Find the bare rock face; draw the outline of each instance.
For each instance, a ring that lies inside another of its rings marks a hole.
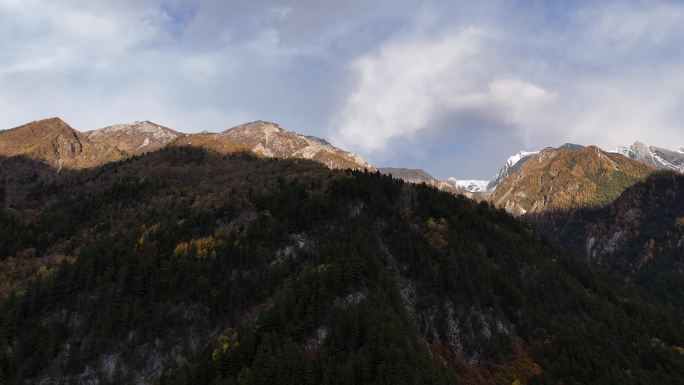
[[[118,149],[130,155],[139,155],[143,153],[154,151],[164,147],[172,141],[180,137],[186,135],[149,121],[143,121],[130,124],[118,124],[83,133],[92,141],[101,143],[105,143]]]
[[[50,118],[29,123],[15,128],[0,132],[0,154],[6,158],[23,157],[40,161],[59,170],[63,168],[76,169],[89,167],[121,159],[125,156],[107,143],[94,143],[85,135],[75,130],[59,118]]]
[[[220,142],[229,144],[235,147],[243,147],[261,156],[269,157],[309,159],[323,164],[332,169],[366,169],[373,170],[374,168],[358,155],[339,149],[322,139],[310,136],[305,136],[283,129],[278,124],[262,121],[257,121],[234,127],[216,135],[215,139]]]

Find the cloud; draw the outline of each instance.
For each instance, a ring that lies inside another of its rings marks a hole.
[[[362,56],[353,61],[350,71],[355,82],[329,126],[335,140],[347,147],[371,154],[377,159],[391,159],[396,144],[430,135],[447,142],[477,131],[499,131],[504,138],[514,132],[526,148],[532,149],[572,142],[610,147],[637,140],[670,147],[684,143],[683,115],[684,99],[684,54],[675,48],[684,43],[684,6],[671,3],[578,3],[577,7],[562,15],[554,15],[556,24],[534,15],[511,22],[500,19],[489,20],[478,27],[452,28],[437,16],[433,28],[416,27],[404,35],[388,39],[374,52]]]
[[[472,176],[492,174],[509,153],[571,141],[608,147],[641,140],[665,147],[684,146],[684,50],[684,5],[673,1],[615,1],[537,2],[489,1],[395,0],[328,2],[312,0],[267,0],[256,2],[213,0],[59,0],[4,0],[0,2],[0,127],[4,128],[58,114],[79,129],[91,129],[118,122],[148,119],[185,131],[221,130],[247,120],[266,119],[303,133],[331,138],[333,144],[357,151],[374,163],[413,166],[444,164],[439,170],[465,171]],[[465,147],[488,148],[481,161],[473,162],[479,150]]]
[[[543,108],[551,103],[555,97],[552,92],[517,77],[499,77],[504,71],[494,63],[499,63],[495,48],[500,38],[495,32],[477,28],[467,28],[459,31],[445,33],[441,36],[411,36],[391,41],[384,45],[374,54],[361,57],[353,62],[352,67],[358,78],[358,83],[331,124],[338,135],[334,139],[347,146],[365,151],[383,150],[391,139],[403,136],[411,136],[430,128],[446,116],[455,121],[463,120],[467,117],[476,117],[503,125],[522,128],[535,123]]]

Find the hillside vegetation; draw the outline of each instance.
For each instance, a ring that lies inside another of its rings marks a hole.
[[[675,172],[661,171],[629,188],[615,201],[604,207],[593,209],[577,209],[565,211],[542,213],[529,218],[540,231],[554,238],[568,249],[585,258],[591,264],[614,272],[649,290],[657,299],[680,306],[684,306],[684,176]]]
[[[530,157],[514,172],[498,185],[491,199],[497,205],[514,214],[536,213],[577,208],[598,207],[611,203],[628,187],[639,181],[643,180],[656,169],[652,166],[617,154],[605,152],[595,147],[575,149],[562,148],[556,149],[550,148]]]
[[[422,185],[412,185],[377,173],[330,170],[310,161],[258,159],[246,154],[221,155],[196,148],[174,147],[96,168],[60,174],[57,178],[4,178],[6,201],[14,204],[0,211],[1,274],[11,280],[0,303],[0,382],[4,384],[42,383],[188,384],[677,384],[684,378],[684,317],[678,309],[652,303],[639,291],[604,273],[597,273],[503,211]]]

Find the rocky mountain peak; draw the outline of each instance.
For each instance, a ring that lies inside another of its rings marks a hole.
[[[363,158],[358,155],[336,148],[326,141],[315,137],[302,135],[284,129],[278,124],[265,121],[256,121],[231,128],[216,135],[217,140],[247,149],[259,155],[267,157],[292,158],[300,158],[313,160],[332,168],[374,169]]]
[[[138,121],[128,124],[117,124],[84,133],[91,140],[100,143],[104,143],[130,155],[138,155],[147,152],[156,150],[161,148],[177,138],[185,135],[166,127],[147,120],[145,121]]]
[[[121,155],[105,143],[94,143],[85,135],[75,130],[58,117],[35,121],[0,133],[0,155],[7,157],[21,156],[33,159],[60,170],[64,168],[78,168],[89,167],[113,160],[121,159]]]
[[[224,131],[224,133],[229,133],[227,132],[236,133],[258,135],[268,135],[285,133],[286,131],[276,123],[265,121],[260,120],[251,122],[236,126]]]
[[[618,153],[629,158],[637,160],[641,162],[649,164],[661,169],[669,169],[681,172],[684,172],[684,148],[674,151],[654,146],[650,146],[640,141],[636,141],[629,147],[616,147],[608,152]]]

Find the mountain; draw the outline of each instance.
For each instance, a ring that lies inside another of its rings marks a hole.
[[[529,218],[540,231],[555,239],[569,249],[582,256],[591,264],[613,271],[645,288],[662,301],[684,306],[684,176],[670,172],[658,172],[647,179],[630,187],[616,200],[605,207],[594,209],[579,209],[556,212],[546,212]]]
[[[125,155],[109,144],[91,141],[87,136],[75,130],[59,118],[51,118],[32,122],[9,130],[0,131],[0,155],[7,158],[22,157],[38,160],[59,170],[66,168],[76,169],[96,166],[103,163],[122,159]]]
[[[379,168],[378,171],[385,175],[391,175],[396,178],[403,180],[409,183],[421,184],[422,183],[432,186],[440,190],[454,193],[458,193],[466,195],[470,195],[468,191],[461,189],[453,183],[438,180],[424,170],[420,169],[396,168]]]
[[[662,169],[667,169],[684,172],[684,152],[682,149],[675,151],[665,149],[653,146],[649,146],[641,142],[637,141],[629,147],[617,147],[609,152],[612,152],[621,154],[625,156]]]
[[[493,203],[517,215],[533,212],[570,209],[576,207],[600,206],[610,203],[620,195],[626,188],[648,176],[655,168],[648,164],[613,153],[607,153],[595,147],[566,146],[559,148],[547,148],[536,154],[519,157],[522,161],[515,162],[508,170],[508,177],[500,182],[491,196]]]
[[[482,180],[458,180],[455,178],[449,178],[449,182],[459,188],[472,193],[486,193],[489,185],[490,181]]]
[[[505,180],[512,174],[519,170],[522,165],[534,155],[538,154],[538,151],[531,152],[525,151],[521,151],[509,157],[504,165],[500,170],[487,184],[486,191],[491,192],[495,190],[501,182]]]
[[[6,385],[31,383],[156,384],[363,384],[386,383],[425,384],[581,384],[598,383],[671,384],[680,382],[683,371],[684,327],[681,310],[656,303],[631,285],[587,265],[535,233],[528,225],[489,205],[372,172],[331,170],[313,161],[294,159],[275,161],[246,154],[218,154],[201,148],[175,146],[91,169],[65,172],[58,180],[4,181],[15,185],[4,194],[27,190],[27,199],[12,209],[0,204],[0,276],[8,288],[0,300],[0,379]]]
[[[118,124],[91,131],[85,132],[84,135],[94,142],[104,143],[121,151],[129,155],[139,155],[143,153],[157,150],[164,147],[175,139],[185,135],[176,131],[149,121],[143,121],[130,124]]]
[[[330,168],[375,169],[358,155],[339,149],[322,139],[285,130],[275,123],[260,121],[244,124],[219,133],[202,132],[195,134],[185,134],[149,121],[135,122],[131,124],[118,124],[82,133],[73,129],[58,117],[34,122],[12,129],[0,132],[0,155],[9,158],[21,156],[43,162],[60,170],[64,168],[78,169],[92,167],[161,149],[170,146],[198,146],[222,153],[231,153],[237,151],[249,151],[261,156],[270,157],[307,159],[321,163]]]
[[[305,136],[285,130],[275,123],[260,121],[249,123],[237,126],[216,135],[216,140],[221,143],[244,147],[261,156],[269,157],[310,159],[323,164],[332,169],[375,169],[358,155],[339,149],[322,139],[311,136]]]

